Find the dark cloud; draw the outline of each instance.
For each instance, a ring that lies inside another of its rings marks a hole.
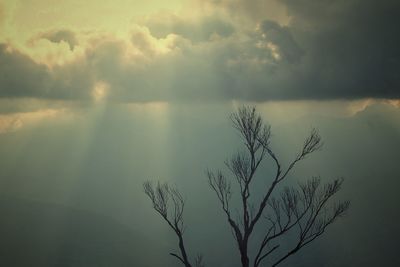
[[[42,38],[47,39],[52,42],[58,43],[62,41],[67,42],[71,50],[73,50],[76,44],[77,46],[78,42],[78,41],[75,35],[75,33],[69,30],[55,30],[53,31],[47,32],[39,35],[38,37]]]
[[[75,46],[79,44],[79,42],[75,32],[65,29],[54,29],[56,30],[52,30],[38,33],[28,40],[28,45],[33,46],[37,45],[37,42],[44,39],[49,41],[53,43],[59,43],[63,42],[67,43],[72,52],[75,47]]]
[[[90,95],[93,85],[92,76],[89,72],[85,62],[79,61],[62,66],[56,66],[51,69],[45,65],[34,62],[30,57],[17,51],[5,44],[0,44],[0,97],[7,98],[24,98],[28,97],[50,99],[87,99]]]
[[[261,30],[266,31],[264,41],[270,41],[276,45],[283,59],[287,58],[288,62],[282,61],[263,65],[263,71],[257,71],[233,73],[228,76],[234,86],[239,84],[244,87],[239,95],[231,95],[232,98],[239,97],[254,100],[295,99],[354,99],[371,97],[380,98],[400,98],[400,83],[396,76],[400,69],[400,38],[394,25],[400,24],[398,13],[400,9],[400,2],[391,0],[375,1],[371,0],[365,1],[355,0],[349,1],[337,0],[333,1],[293,0],[283,0],[279,2],[286,7],[290,20],[289,26],[282,26],[269,19],[267,12],[249,12],[249,8],[239,9],[232,8],[239,6],[246,7],[251,2],[241,1],[209,1],[214,4],[225,8],[237,16],[239,11],[244,16],[252,16],[259,20]],[[269,5],[271,1],[251,1],[253,7],[265,5]],[[250,56],[259,59],[265,59],[266,54],[256,52]],[[252,36],[256,41],[261,37]],[[244,48],[241,52],[249,54]]]
[[[398,48],[400,44],[400,38],[394,25],[398,25],[400,21],[398,14],[400,2],[388,0],[382,1],[294,1],[286,0],[289,13],[293,18],[290,26],[302,48],[306,51],[306,57],[298,69],[301,74],[297,90],[302,91],[305,98],[360,98],[364,97],[395,98],[400,98],[399,81],[396,77],[400,69],[400,53]]]
[[[311,99],[323,99],[400,98],[400,84],[397,74],[400,70],[400,38],[394,25],[400,25],[398,13],[400,2],[387,0],[381,1],[316,1],[306,0],[298,1],[282,0],[290,17],[290,24],[283,25],[259,13],[252,19],[258,23],[244,23],[240,17],[251,16],[248,11],[233,10],[232,5],[225,1],[217,1],[214,5],[227,10],[221,18],[212,12],[192,18],[163,12],[143,19],[142,25],[132,31],[129,41],[105,34],[94,38],[86,36],[82,46],[83,55],[71,61],[51,68],[38,64],[29,57],[14,50],[8,52],[6,44],[0,47],[1,64],[0,95],[4,97],[25,97],[71,99],[88,99],[96,82],[100,81],[109,84],[108,98],[117,101],[216,101],[237,99],[255,101]],[[67,41],[72,49],[78,42],[75,34],[67,29],[42,34],[40,38],[46,38],[54,42]],[[257,6],[269,2],[255,1]],[[234,1],[235,6],[240,6],[241,1]]]
[[[9,51],[8,46],[4,44],[0,44],[0,95],[3,97],[25,97],[30,96],[43,97],[48,86],[47,82],[49,78],[49,74],[46,67],[35,63],[31,59],[24,55],[15,51]]]
[[[299,62],[304,52],[299,46],[293,38],[289,27],[281,26],[277,23],[270,20],[266,20],[261,23],[260,27],[263,34],[263,39],[268,42],[272,42],[278,46],[278,53],[280,53],[282,57],[291,63]]]

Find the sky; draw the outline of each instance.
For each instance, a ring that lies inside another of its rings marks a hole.
[[[242,105],[255,105],[265,121],[272,126],[274,148],[286,164],[295,155],[311,128],[318,127],[325,144],[324,149],[302,163],[288,182],[292,184],[318,174],[325,180],[344,176],[345,182],[340,196],[353,202],[348,215],[334,226],[319,240],[289,262],[288,266],[384,266],[398,266],[396,237],[400,236],[398,206],[400,127],[400,84],[398,76],[400,69],[400,37],[398,33],[400,2],[395,0],[212,0],[130,1],[126,0],[98,1],[0,0],[0,208],[9,218],[0,223],[0,230],[9,234],[0,246],[0,254],[12,263],[20,256],[19,244],[40,244],[40,252],[28,245],[24,250],[33,251],[26,260],[50,266],[63,263],[69,266],[88,265],[98,253],[89,239],[98,238],[99,251],[114,241],[114,249],[101,259],[105,265],[175,266],[176,262],[167,253],[176,246],[174,236],[155,213],[142,191],[143,180],[152,179],[176,183],[187,196],[187,240],[191,253],[203,252],[208,266],[236,266],[236,252],[232,237],[206,181],[205,169],[224,167],[224,160],[242,146],[229,121],[229,114]],[[271,162],[266,161],[259,174],[259,180],[270,175]],[[16,233],[32,221],[35,228],[25,237]],[[154,258],[143,258],[142,247],[154,247]],[[82,233],[77,241],[69,239],[70,231]],[[57,216],[72,221],[71,227]],[[99,228],[86,227],[89,221]],[[132,246],[132,254],[127,252],[127,245]],[[52,234],[43,234],[49,226]]]

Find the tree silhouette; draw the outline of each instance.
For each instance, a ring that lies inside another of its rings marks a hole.
[[[287,178],[297,164],[312,153],[320,149],[323,144],[317,130],[313,129],[310,134],[305,140],[300,151],[287,168],[283,168],[280,161],[270,146],[271,132],[271,127],[263,122],[255,107],[248,107],[244,106],[231,115],[231,121],[244,143],[245,149],[232,156],[225,164],[232,176],[230,180],[221,170],[207,171],[208,182],[218,199],[232,231],[240,253],[241,265],[245,267],[249,267],[251,263],[255,267],[259,266],[269,257],[271,266],[277,266],[324,233],[327,227],[347,211],[350,205],[349,201],[330,203],[332,198],[340,189],[343,182],[342,177],[322,186],[320,177],[314,177],[296,187],[284,187],[279,194],[275,192],[279,184]],[[188,260],[183,241],[183,216],[184,200],[176,188],[170,189],[168,185],[159,183],[155,186],[147,181],[144,185],[144,190],[153,203],[153,207],[163,217],[178,236],[181,255],[171,254],[179,259],[186,267],[191,266]],[[273,177],[266,180],[270,183],[263,191],[260,201],[254,201],[252,197],[252,186],[257,170],[264,159],[269,157],[273,162],[276,170]],[[249,242],[254,232],[255,227],[263,222],[264,235],[256,250],[254,259],[250,262],[249,253]],[[232,216],[232,181],[236,184],[239,192],[240,205],[234,209],[239,211],[236,217]],[[291,248],[285,250],[282,245],[282,237],[288,236],[290,232],[297,238]],[[169,199],[172,199],[172,210],[171,217],[168,216]],[[203,266],[202,257],[197,262],[198,266]]]
[[[185,267],[192,267],[187,255],[183,237],[185,226],[183,216],[185,201],[182,195],[176,187],[172,187],[165,183],[161,183],[159,182],[155,185],[148,181],[143,184],[144,193],[149,197],[153,204],[153,208],[156,210],[172,229],[178,238],[178,244],[181,255],[171,252],[170,255],[177,258]],[[203,257],[199,253],[194,260],[195,262],[194,267],[204,267],[203,262]]]

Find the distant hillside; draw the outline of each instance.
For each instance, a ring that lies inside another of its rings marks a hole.
[[[116,267],[121,266],[161,266],[156,260],[147,256],[144,249],[154,246],[142,236],[121,225],[109,218],[95,214],[56,205],[29,202],[21,199],[0,198],[0,266],[110,266]]]

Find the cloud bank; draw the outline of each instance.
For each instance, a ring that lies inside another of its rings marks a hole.
[[[210,0],[190,4],[179,12],[162,11],[136,19],[128,33],[121,35],[110,32],[82,29],[53,29],[34,33],[24,46],[17,45],[11,41],[4,41],[0,46],[0,98],[28,98],[91,101],[98,83],[106,84],[109,89],[105,98],[111,101],[124,102],[175,101],[216,101],[239,100],[243,101],[346,99],[379,98],[394,99],[400,98],[398,73],[400,69],[400,38],[394,26],[400,23],[396,12],[400,7],[399,1],[384,0],[379,2],[371,0],[333,1],[292,0],[272,1],[220,1]],[[273,15],[268,6],[277,11],[283,19]]]

